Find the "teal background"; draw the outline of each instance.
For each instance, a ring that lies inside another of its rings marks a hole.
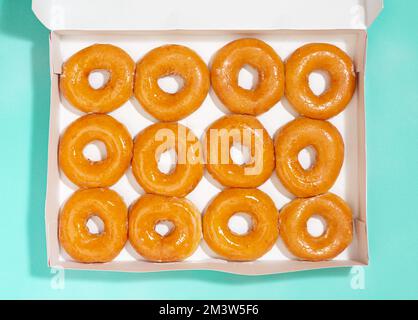
[[[82,298],[150,299],[165,298],[220,298],[251,299],[258,298],[273,299],[312,298],[418,298],[418,210],[416,204],[418,196],[418,18],[418,0],[386,0],[384,11],[370,29],[366,85],[367,99],[368,189],[368,217],[371,265],[365,268],[365,290],[353,290],[350,285],[353,276],[348,268],[312,271],[268,276],[249,277],[206,271],[167,272],[151,274],[134,274],[101,272],[65,271],[65,289],[57,290],[50,286],[55,276],[46,264],[44,216],[49,108],[49,85],[48,30],[41,25],[32,13],[30,0],[0,0],[0,179],[0,298]]]

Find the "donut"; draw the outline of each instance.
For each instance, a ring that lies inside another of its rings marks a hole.
[[[214,122],[207,130],[205,135],[206,167],[212,177],[224,186],[229,187],[254,188],[264,183],[271,175],[274,169],[274,146],[272,140],[263,126],[255,117],[247,115],[227,115]],[[235,164],[231,158],[230,149],[235,144],[240,144],[247,147],[250,152],[250,161],[241,165]]]
[[[96,44],[83,49],[72,56],[63,64],[62,71],[60,78],[60,88],[63,95],[72,105],[81,111],[87,113],[108,113],[120,107],[132,96],[135,64],[129,55],[121,49],[115,46],[107,44]],[[106,70],[109,74],[109,79],[101,88],[95,89],[89,84],[89,76],[93,71]]]
[[[213,251],[224,259],[238,261],[248,261],[255,260],[261,257],[272,248],[279,236],[278,219],[278,212],[273,202],[269,196],[263,192],[257,189],[226,189],[217,195],[209,205],[203,217],[203,236],[206,243]],[[234,214],[244,212],[250,215],[252,220],[252,227],[246,234],[242,235],[237,234],[230,230],[228,226],[229,220]]]
[[[129,166],[132,156],[133,143],[130,135],[125,126],[108,115],[100,114],[90,114],[82,117],[73,122],[65,131],[60,140],[59,145],[59,166],[68,179],[80,187],[86,187],[90,188],[111,186],[119,180]],[[83,154],[84,147],[94,141],[101,141],[106,147],[106,158],[99,161],[92,161],[86,158]]]
[[[341,253],[351,243],[353,236],[353,221],[351,209],[344,200],[332,193],[326,193],[321,195],[310,198],[298,198],[285,205],[280,212],[279,217],[280,233],[284,243],[289,251],[298,258],[303,260],[316,261],[327,260],[332,259]],[[308,220],[315,215],[320,215],[325,221],[327,225],[323,234],[318,237],[314,237],[308,232],[307,225]]]
[[[354,66],[350,57],[343,51],[334,45],[319,43],[315,43],[306,45],[298,49],[290,56],[285,65],[286,74],[285,87],[285,96],[293,107],[300,115],[312,118],[325,120],[338,114],[345,109],[352,98],[356,87],[356,76]],[[311,89],[309,85],[309,75],[315,71],[326,71],[330,77],[330,86],[321,95],[316,95]]]
[[[198,139],[190,129],[177,123],[157,123],[148,127],[138,134],[135,139],[132,164],[132,172],[137,181],[146,192],[156,194],[179,197],[183,197],[189,193],[197,186],[203,175],[203,162],[201,152],[201,145]],[[175,168],[167,174],[160,171],[158,167],[158,160],[161,154],[173,148],[177,156],[177,162]]]
[[[95,188],[93,189],[84,189],[76,191],[67,201],[61,211],[59,217],[59,240],[61,245],[65,250],[74,260],[84,263],[110,262],[121,252],[128,238],[128,210],[123,200],[116,192],[109,189],[101,188]],[[89,219],[95,216],[99,217],[104,225],[104,230],[98,234],[92,234],[86,225]]]
[[[212,86],[216,95],[226,108],[227,108],[233,113],[255,115],[259,115],[267,111],[279,102],[284,93],[284,65],[281,59],[271,47],[261,40],[250,38],[245,38],[230,42],[218,51],[214,57],[211,69],[211,80]],[[238,82],[240,70],[247,65],[255,69],[258,74],[258,80],[255,87],[248,90],[239,86]]]
[[[186,47],[178,45],[166,45],[154,49],[149,52],[137,63],[135,76],[134,95],[144,109],[155,118],[161,121],[177,121],[186,117],[198,109],[206,98],[209,89],[210,83],[209,71],[204,61],[192,50]],[[182,87],[176,92],[172,94],[162,90],[158,84],[158,80],[168,76],[179,76],[183,81]]]
[[[280,129],[274,140],[276,163],[276,172],[279,179],[287,190],[297,197],[308,197],[327,192],[333,186],[340,172],[344,159],[344,142],[338,130],[330,123],[326,121],[310,119],[301,117],[290,122]],[[309,146],[313,147],[316,152],[316,158],[310,168],[304,169],[298,160],[298,155],[300,151]]]
[[[201,215],[197,208],[188,199],[146,194],[137,200],[130,209],[129,214],[129,240],[133,248],[143,257],[148,260],[156,262],[171,262],[183,260],[192,255],[199,245],[201,238]],[[155,229],[156,224],[164,221],[168,221],[172,223],[173,227],[168,233],[163,236],[158,233]]]

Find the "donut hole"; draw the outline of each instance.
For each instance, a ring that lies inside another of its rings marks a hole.
[[[85,146],[83,150],[83,154],[85,158],[91,161],[96,162],[106,159],[107,155],[106,145],[101,141],[98,140],[94,140]]]
[[[108,82],[110,78],[110,72],[106,70],[101,69],[97,69],[90,72],[88,79],[89,85],[95,90],[97,90],[103,88]]]
[[[248,147],[243,145],[239,143],[233,143],[230,149],[230,156],[233,163],[237,165],[244,165],[250,163],[251,159],[251,155],[250,150]]]
[[[314,166],[316,160],[316,156],[317,156],[315,148],[312,146],[307,146],[298,153],[298,160],[303,169],[308,170]]]
[[[169,174],[173,172],[176,166],[177,162],[177,154],[174,148],[170,148],[159,155],[159,157],[157,161],[159,171],[164,174]]]
[[[307,229],[309,234],[313,237],[317,238],[322,236],[325,232],[327,228],[327,223],[325,219],[320,215],[313,215],[308,219],[307,224]]]
[[[169,235],[174,229],[174,225],[171,221],[167,220],[164,220],[157,222],[154,228],[155,232],[159,234],[160,236],[165,237]]]
[[[317,96],[319,96],[325,93],[329,89],[331,80],[330,74],[327,71],[323,70],[314,70],[314,71],[310,73],[308,82],[309,86],[313,93]]]
[[[163,91],[170,94],[174,94],[178,92],[183,88],[184,84],[184,80],[181,76],[173,74],[172,75],[168,75],[160,78],[158,80],[158,85],[162,91]]]
[[[259,78],[259,74],[257,70],[253,67],[247,64],[245,64],[240,70],[238,76],[238,86],[246,90],[253,90],[257,87]]]
[[[96,234],[98,235],[103,233],[104,231],[105,226],[103,220],[99,217],[96,215],[91,215],[86,222],[86,226],[90,234]]]
[[[233,234],[243,236],[249,233],[251,230],[253,226],[253,222],[252,218],[249,214],[242,212],[238,212],[231,216],[228,222],[228,227]]]

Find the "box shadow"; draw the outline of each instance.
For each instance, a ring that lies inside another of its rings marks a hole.
[[[16,1],[12,0],[5,0],[0,8],[0,28],[2,32],[14,38],[31,43],[31,70],[27,70],[32,79],[33,92],[32,103],[27,109],[32,115],[30,134],[30,159],[28,159],[29,171],[29,196],[26,214],[26,228],[23,232],[27,232],[29,253],[29,271],[31,275],[39,277],[48,277],[50,273],[47,263],[45,229],[44,208],[46,185],[49,108],[50,79],[49,74],[49,31],[43,27],[31,10],[31,0]]]

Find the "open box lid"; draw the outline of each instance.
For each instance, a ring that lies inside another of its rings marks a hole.
[[[238,30],[309,29],[366,29],[379,14],[383,7],[383,0],[233,0],[210,0],[206,2],[195,0],[153,0],[147,1],[123,0],[32,0],[32,6],[33,10],[40,21],[50,30],[176,30],[180,29],[201,30]]]

